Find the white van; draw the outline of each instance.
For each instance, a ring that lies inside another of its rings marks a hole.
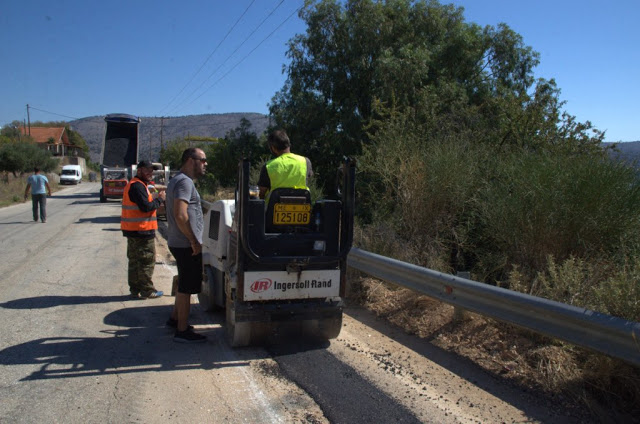
[[[61,172],[60,179],[60,184],[78,184],[82,182],[82,168],[78,165],[64,165]]]

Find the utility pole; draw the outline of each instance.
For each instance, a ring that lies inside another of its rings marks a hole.
[[[27,111],[28,127],[28,135],[31,136],[30,131],[30,117],[29,110],[29,106],[27,103],[26,108],[27,106]]]

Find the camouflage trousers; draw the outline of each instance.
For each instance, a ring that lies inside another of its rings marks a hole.
[[[136,295],[140,293],[155,291],[154,285],[152,279],[156,259],[155,238],[145,238],[127,237],[128,278],[128,282],[131,294]]]

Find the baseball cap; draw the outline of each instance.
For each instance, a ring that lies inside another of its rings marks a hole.
[[[153,168],[153,164],[149,161],[145,160],[141,160],[137,165],[137,168]]]

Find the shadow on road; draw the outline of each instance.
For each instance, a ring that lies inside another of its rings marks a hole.
[[[165,322],[171,310],[171,305],[147,306],[150,301],[134,300],[129,302],[142,306],[128,306],[105,315],[104,323],[111,328],[96,331],[95,336],[86,337],[68,336],[40,338],[0,350],[0,366],[21,365],[36,365],[37,369],[23,376],[19,381],[81,377],[105,375],[197,369],[210,370],[226,367],[247,366],[250,362],[220,354],[224,338],[223,327],[203,324],[197,321],[199,315],[194,313],[192,324],[199,326],[197,331],[209,336],[208,342],[194,346],[187,346],[173,342],[174,329],[165,327]],[[1,307],[50,307],[60,305],[74,305],[85,303],[123,302],[123,296],[86,296],[57,297],[53,296],[5,303]]]
[[[85,223],[94,224],[120,224],[120,216],[106,216],[104,217],[83,218],[77,219],[79,220],[74,223],[79,224],[87,224]],[[119,229],[116,231],[120,231]]]
[[[87,199],[92,198],[98,199],[99,197],[99,193],[95,192],[86,193],[68,194],[70,195],[62,194],[57,194],[60,192],[54,192],[53,194],[49,199],[53,198],[54,199]]]
[[[0,304],[0,307],[8,309],[42,309],[65,305],[99,304],[101,303],[120,302],[130,299],[128,295],[124,296],[120,295],[121,296],[43,296],[20,299],[13,300]]]
[[[96,200],[78,200],[73,202],[72,201],[71,205],[75,205],[90,204],[96,204],[100,202]]]
[[[432,343],[431,339],[424,339],[414,335],[408,334],[400,328],[395,326],[360,307],[350,307],[345,312],[351,317],[383,334],[396,342],[426,358],[445,369],[509,404],[514,406],[523,411],[536,422],[548,422],[551,416],[556,412],[545,407],[544,402],[550,401],[544,393],[519,385],[516,381],[510,380],[484,369],[469,359],[453,352],[446,351]],[[567,422],[566,417],[554,416],[554,422]]]
[[[153,304],[151,300],[138,300],[124,301],[122,296],[47,296],[10,302],[0,305],[6,308],[43,308],[57,306],[112,302],[122,302],[125,306],[104,315],[102,328],[87,336],[61,336],[39,338],[0,350],[0,366],[23,366],[20,381],[49,380],[82,377],[134,374],[152,372],[198,370],[210,371],[230,367],[249,367],[252,361],[274,357],[280,365],[275,368],[262,361],[258,366],[262,373],[279,378],[285,376],[292,379],[317,399],[333,422],[356,422],[355,417],[363,418],[363,422],[376,422],[376,418],[382,418],[379,422],[395,422],[416,423],[421,422],[410,411],[360,376],[356,370],[343,363],[327,351],[328,342],[319,344],[294,342],[271,350],[271,354],[260,348],[231,349],[225,340],[223,314],[206,314],[198,307],[192,308],[190,323],[196,326],[197,331],[208,336],[209,340],[201,345],[187,346],[173,342],[173,330],[164,326],[172,305]],[[352,389],[375,400],[375,406],[369,401],[355,408],[353,404]],[[343,385],[343,390],[337,390],[335,384]]]

